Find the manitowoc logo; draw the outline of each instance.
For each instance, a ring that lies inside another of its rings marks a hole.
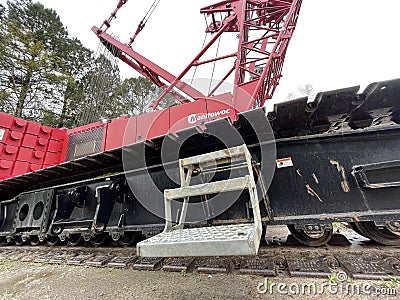
[[[198,122],[206,120],[209,118],[213,118],[222,116],[226,115],[230,113],[231,109],[226,109],[215,112],[212,112],[200,114],[192,114],[188,116],[188,123],[190,124],[194,124]]]

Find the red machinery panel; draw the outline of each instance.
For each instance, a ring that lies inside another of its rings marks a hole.
[[[23,148],[22,146],[19,150],[17,158],[18,161],[24,161],[39,165],[43,164],[45,155],[45,152],[41,151],[36,151],[32,149],[28,148]]]
[[[30,172],[34,172],[39,170],[43,168],[42,165],[32,164],[30,164],[29,169]]]
[[[12,168],[14,164],[14,162],[0,159],[0,179],[4,179],[10,177],[12,170]]]
[[[16,118],[15,117],[12,125],[10,129],[11,130],[15,132],[24,133],[25,133],[26,128],[28,123],[28,121],[22,119]]]
[[[1,142],[7,145],[16,146],[18,146],[17,147],[21,145],[23,136],[23,133],[12,131],[11,131],[8,129],[2,129],[2,136]]]
[[[205,100],[199,100],[194,102],[193,102],[176,106],[170,108],[170,132],[174,134],[178,131],[189,127],[201,125],[208,120],[207,113],[207,106]]]
[[[52,130],[52,128],[47,126],[41,126],[40,130],[39,131],[39,135],[38,133],[39,138],[50,139]]]
[[[0,127],[4,128],[9,129],[11,128],[13,124],[14,118],[13,116],[2,112],[0,112]]]
[[[40,124],[35,122],[29,121],[26,127],[26,129],[25,133],[37,136],[39,135],[41,129],[41,125]]]
[[[63,142],[58,140],[49,140],[48,145],[47,151],[55,153],[60,153],[63,149]]]
[[[51,136],[50,139],[60,141],[64,141],[67,137],[67,129],[63,129],[53,128],[51,132]]]
[[[95,122],[97,123],[93,123],[78,127],[71,129],[70,128],[67,132],[68,136],[69,136],[80,133],[89,132],[96,129],[105,127],[105,123],[101,122]]]
[[[44,160],[44,165],[55,165],[60,163],[61,161],[61,153],[58,153],[46,152]]]
[[[21,147],[18,152],[17,159],[19,161],[23,161],[28,162],[33,164],[42,165],[44,161],[44,158],[46,153],[42,151],[36,151],[33,149],[29,148]]]
[[[18,118],[16,118],[11,115],[1,112],[0,115],[0,127],[13,131],[24,133],[28,122],[25,120]]]
[[[25,134],[23,137],[21,145],[23,147],[31,148],[32,149],[36,149],[36,147],[38,144],[38,137],[35,135],[29,134]]]
[[[14,164],[13,170],[12,171],[12,175],[16,176],[24,174],[30,172],[30,166],[29,162],[25,162],[17,161]]]
[[[44,162],[45,152],[41,151],[33,151],[32,156],[30,160],[33,164],[37,164],[42,165]]]
[[[137,121],[137,132],[136,136],[137,142],[140,142],[149,139],[167,134],[169,130],[170,113],[170,109],[165,109],[163,110],[156,111],[135,117]]]
[[[0,144],[0,159],[2,159],[10,161],[15,161],[17,157],[18,147],[10,145],[8,145]]]
[[[137,130],[137,123],[136,117],[131,118],[127,117],[119,117],[121,118],[112,119],[107,125],[105,147],[105,151],[116,148],[126,145],[132,144],[136,142]]]
[[[48,147],[49,140],[45,138],[40,138],[40,136],[37,140],[37,144],[35,145],[34,149],[40,151],[46,151],[47,149],[47,145]]]
[[[237,119],[237,112],[230,103],[227,103],[220,100],[208,99],[207,98],[206,103],[207,101],[208,121],[229,117],[232,121],[236,121]]]
[[[31,158],[32,160],[34,150],[31,148],[20,147],[18,152],[17,159],[19,161],[31,162]]]

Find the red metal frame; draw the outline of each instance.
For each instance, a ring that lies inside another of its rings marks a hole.
[[[234,86],[232,106],[239,112],[263,106],[267,100],[272,98],[281,77],[282,68],[288,44],[295,28],[301,6],[302,0],[241,0],[223,1],[201,9],[200,12],[208,17],[206,32],[214,35],[210,42],[202,49],[181,73],[176,77],[147,59],[132,49],[131,45],[134,38],[127,44],[123,44],[106,33],[112,19],[114,19],[118,10],[128,1],[120,0],[116,9],[100,28],[94,26],[92,29],[107,47],[111,51],[123,61],[164,90],[163,94],[150,105],[154,110],[169,92],[173,94],[181,103],[209,99],[223,82],[234,72]],[[208,95],[204,95],[189,85],[182,82],[182,78],[194,67],[226,59],[236,57],[234,65],[228,67],[226,74]],[[237,52],[207,60],[199,61],[224,32],[236,32],[239,40]],[[139,25],[134,37],[144,28]],[[223,16],[220,21],[215,20],[217,15]],[[218,99],[219,95],[214,95],[212,99]]]
[[[278,85],[288,44],[295,28],[302,0],[241,0],[223,1],[201,9],[201,13],[206,15],[207,25],[206,32],[214,35],[211,39],[178,76],[173,75],[133,50],[131,44],[143,28],[144,23],[140,23],[134,35],[127,44],[122,43],[106,33],[118,11],[129,0],[120,0],[116,8],[108,19],[104,21],[100,28],[96,27],[92,28],[102,42],[113,54],[164,90],[163,94],[151,105],[155,109],[168,93],[180,101],[181,105],[130,118],[115,119],[106,124],[99,122],[67,131],[43,126],[0,113],[0,128],[2,132],[2,138],[0,142],[0,180],[63,162],[66,156],[69,136],[101,127],[105,129],[102,144],[103,151],[146,140],[194,126],[202,128],[203,123],[219,118],[229,118],[234,122],[237,118],[238,113],[254,108],[263,106],[266,100],[270,99]],[[203,94],[191,86],[183,82],[182,78],[194,67],[228,59],[235,59],[233,66],[223,62],[227,67],[226,74],[207,96]],[[233,53],[221,55],[211,59],[200,60],[217,40],[226,32],[236,33],[239,41],[237,50]],[[230,75],[234,75],[234,85],[233,96],[229,93],[213,95]],[[216,20],[216,15],[221,16],[220,20]]]

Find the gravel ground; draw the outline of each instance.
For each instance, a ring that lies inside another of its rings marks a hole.
[[[323,295],[308,294],[304,295],[292,295],[287,288],[288,295],[281,294],[276,291],[272,294],[267,291],[265,294],[259,293],[256,288],[266,280],[262,276],[245,276],[234,274],[202,275],[194,273],[184,274],[159,271],[154,272],[146,271],[125,270],[59,265],[43,265],[10,260],[0,260],[0,299],[134,299],[247,299],[262,298],[285,299],[289,298],[328,299],[336,299],[347,296],[339,294],[329,293],[328,288]],[[297,286],[314,284],[318,287],[328,284],[327,280],[321,279],[295,278],[289,278],[284,275],[270,279],[275,283]],[[352,283],[359,285],[368,284],[378,287],[382,287],[382,283],[378,281],[356,281]],[[375,298],[377,295],[354,295],[353,299],[364,299]],[[261,290],[266,286],[262,285]]]
[[[309,278],[290,278],[286,272],[280,273],[278,277],[270,278],[251,275],[227,274],[206,275],[197,273],[197,271],[185,274],[161,271],[137,271],[130,269],[117,269],[62,265],[54,265],[22,262],[18,260],[6,259],[0,259],[0,300],[7,299],[147,299],[252,299],[256,298],[269,299],[335,299],[348,298],[353,293],[352,299],[398,299],[400,294],[400,284],[392,290],[376,290],[385,286],[383,281],[365,281],[357,280],[350,283],[346,282],[342,284],[331,282],[327,278],[323,279]],[[271,228],[268,232],[270,237],[279,237],[284,236],[288,233],[285,228]],[[314,285],[318,293],[324,287],[324,293],[319,294],[309,293],[309,287]],[[385,292],[391,292],[395,291],[397,295],[378,295],[377,292]],[[269,291],[264,290],[269,279]],[[355,292],[354,285],[360,289],[360,293]],[[272,285],[276,286],[272,294],[270,291]],[[320,247],[318,251],[328,251]],[[345,227],[339,231],[347,231]],[[346,251],[346,246],[341,250]],[[345,291],[350,290],[350,295]],[[343,287],[342,293],[339,288]],[[302,294],[303,289],[306,293]]]

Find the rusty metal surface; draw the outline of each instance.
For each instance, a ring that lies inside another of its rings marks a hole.
[[[245,257],[240,260],[240,264],[239,273],[242,274],[250,274],[266,276],[277,276],[277,274],[275,264],[275,258],[270,256],[260,256],[258,257]]]
[[[400,276],[399,268],[400,262],[397,258],[389,256],[382,254],[381,255],[368,253],[360,253],[360,255],[341,255],[337,257],[342,267],[355,279],[387,279],[389,275],[396,276]]]
[[[117,268],[126,268],[130,266],[131,264],[137,260],[137,256],[134,254],[130,255],[132,256],[117,256],[112,259],[111,260],[107,265],[108,267]]]
[[[85,261],[85,264],[89,266],[100,267],[102,267],[106,265],[110,260],[114,258],[115,257],[111,254],[107,254],[103,255],[101,254],[92,257]]]
[[[162,266],[163,260],[165,259],[161,258],[155,258],[147,257],[145,258],[141,258],[137,261],[135,263],[133,266],[133,269],[140,270],[145,270],[154,271],[159,270]]]
[[[51,251],[45,254],[40,255],[33,260],[33,262],[38,263],[46,263],[50,261],[56,254],[55,252]]]
[[[176,272],[180,272],[184,271],[185,272],[189,272],[193,270],[194,266],[195,258],[193,257],[178,257],[174,258],[170,258],[168,259],[164,262],[164,266],[162,267],[163,271]]]
[[[223,273],[229,273],[231,269],[231,259],[229,258],[215,257],[206,257],[208,258],[203,258],[198,260],[197,263],[197,271],[200,273],[208,274]]]
[[[300,253],[285,255],[288,266],[288,272],[291,277],[313,277],[326,278],[332,273],[323,257],[325,256],[315,255],[315,253],[302,252]]]
[[[74,252],[68,251],[61,251],[59,252],[51,258],[49,259],[48,263],[53,264],[63,264],[67,262],[67,260],[72,258],[78,255],[78,253],[73,251]]]
[[[85,261],[91,258],[96,254],[92,253],[81,253],[76,256],[68,259],[67,260],[67,264],[70,265],[83,265]]]

